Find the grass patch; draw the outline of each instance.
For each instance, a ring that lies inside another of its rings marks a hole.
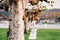
[[[7,40],[7,29],[3,28],[0,28],[0,40]],[[29,40],[28,39],[30,32],[30,31],[26,34],[25,35],[25,40]]]
[[[28,37],[29,39],[30,31],[26,34],[25,35],[25,40],[29,40]]]
[[[51,29],[53,30],[49,29],[39,29],[37,32],[37,40],[60,40],[60,30],[55,30]]]
[[[38,29],[37,32],[37,40],[60,40],[60,30],[55,30],[51,29],[53,30],[47,29]],[[7,29],[3,28],[5,29],[0,28],[0,40],[7,40]],[[30,32],[30,31],[26,34],[25,35],[25,40],[29,40],[28,39]]]
[[[0,40],[7,40],[7,29],[3,28],[0,28]]]

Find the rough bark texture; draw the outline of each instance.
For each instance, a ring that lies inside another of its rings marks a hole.
[[[28,19],[28,17],[25,17],[24,20],[24,31],[26,34],[29,30]],[[23,3],[24,1],[24,8],[25,10],[25,6],[28,4],[29,0],[24,0]],[[26,15],[26,12],[25,13]]]
[[[29,30],[29,25],[28,18],[27,16],[24,22],[25,27],[24,25],[25,28],[24,31],[26,34]]]
[[[10,23],[10,31],[9,35],[8,40],[24,40],[24,20],[23,22],[22,18],[24,14],[24,6],[23,1],[25,0],[16,0],[11,2],[13,3],[10,5],[10,10],[11,8],[10,12],[11,10],[10,18],[11,16]]]

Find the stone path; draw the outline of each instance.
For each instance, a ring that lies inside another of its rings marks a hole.
[[[38,29],[32,29],[29,37],[29,40],[36,40],[37,30]]]

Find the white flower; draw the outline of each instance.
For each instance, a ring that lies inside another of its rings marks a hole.
[[[32,5],[29,3],[28,3],[25,8],[29,10],[33,9],[32,8]]]

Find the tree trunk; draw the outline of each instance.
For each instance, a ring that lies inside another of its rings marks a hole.
[[[29,30],[29,26],[28,17],[26,17],[26,32],[30,31]]]
[[[11,11],[10,18],[11,16],[10,22],[10,26],[9,31],[10,29],[8,40],[24,40],[24,22],[22,18],[24,14],[24,5],[23,1],[25,0],[15,0],[10,6]]]
[[[29,30],[28,19],[28,17],[27,17],[25,18],[24,19],[24,31],[26,34]],[[25,5],[24,6],[26,6],[28,4],[29,0],[24,0],[25,2],[24,3]],[[24,8],[25,8],[26,7],[24,7]],[[25,11],[25,13],[26,13],[26,12]]]
[[[26,34],[29,30],[29,26],[28,17],[26,17],[24,23],[25,27],[24,25],[25,28],[24,31]]]
[[[25,0],[25,6],[28,4],[29,0]]]

